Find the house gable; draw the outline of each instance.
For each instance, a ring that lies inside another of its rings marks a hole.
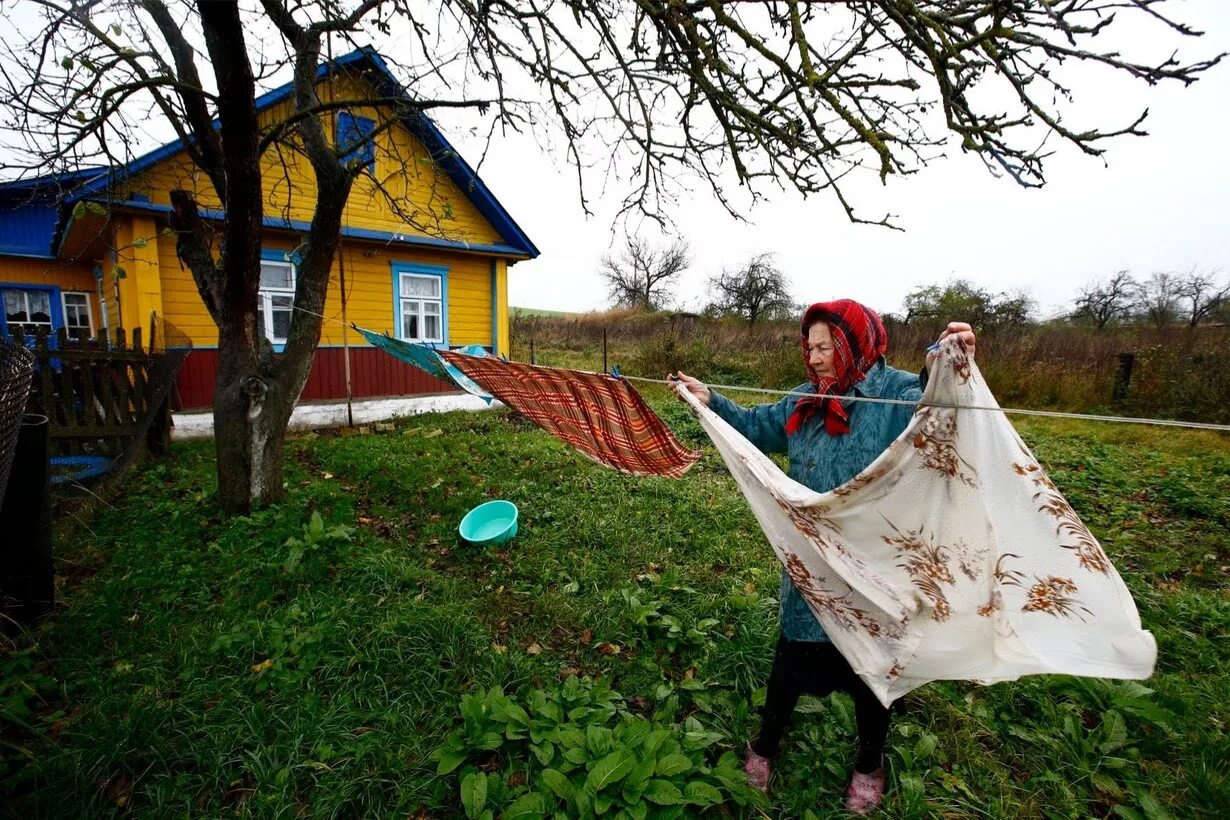
[[[419,112],[402,117],[377,136],[374,180],[358,178],[343,215],[343,236],[434,247],[463,249],[523,258],[535,258],[539,251],[427,116]],[[207,178],[189,160],[179,139],[157,149],[108,175],[83,184],[67,202],[89,199],[134,210],[165,214],[170,211],[169,192],[177,187],[195,192],[204,217],[221,217],[221,204]],[[315,183],[308,160],[301,152],[272,147],[261,160],[266,200],[265,227],[304,231],[310,225],[315,201]],[[411,100],[381,58],[371,48],[362,48],[336,61],[334,72],[319,68],[321,99],[363,98],[373,95]],[[258,97],[257,106],[264,125],[286,118],[293,108],[290,84]],[[370,120],[383,127],[391,113],[368,106],[347,113]]]

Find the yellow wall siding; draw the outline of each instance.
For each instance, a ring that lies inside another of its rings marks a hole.
[[[449,345],[477,344],[488,345],[492,344],[490,261],[487,257],[405,248],[391,248],[383,245],[347,242],[342,249],[347,285],[347,320],[361,327],[396,335],[397,323],[393,292],[393,263],[425,265],[448,268],[447,289]],[[341,307],[339,266],[335,260],[323,315],[331,318],[322,324],[321,345],[342,345]],[[362,339],[352,332],[348,334],[348,344],[360,344]]]
[[[342,221],[349,227],[410,235],[427,236],[478,244],[490,244],[504,241],[455,183],[431,161],[424,147],[404,128],[395,124],[377,136],[375,181],[363,175],[355,182]],[[276,148],[271,148],[261,160],[267,217],[284,216],[296,221],[311,222],[317,190],[311,166],[301,152]],[[142,193],[156,203],[169,204],[169,192],[174,189],[193,190],[201,207],[222,208],[208,178],[181,152],[125,183],[125,194]],[[292,110],[288,101],[261,113],[262,123],[267,125],[285,118]],[[349,81],[338,79],[335,98],[354,97],[357,93]],[[357,108],[351,113],[383,123],[384,115],[375,108]],[[321,99],[328,99],[328,92],[322,84]]]
[[[508,266],[505,260],[494,260],[496,279],[496,290],[497,322],[496,331],[497,337],[496,348],[499,353],[506,355],[510,354],[510,347],[507,280]]]
[[[342,261],[335,260],[326,300],[320,345],[342,345],[340,274],[344,263],[347,288],[347,320],[365,328],[393,333],[397,330],[392,267],[393,262],[438,266],[448,268],[447,319],[449,345],[483,344],[507,351],[507,274],[505,261],[496,260],[497,315],[493,323],[493,261],[489,256],[346,239]],[[504,241],[460,189],[428,158],[424,147],[397,123],[377,137],[375,180],[359,178],[342,218],[346,227],[486,244]],[[109,243],[116,250],[102,262],[111,326],[148,326],[150,311],[156,311],[201,347],[217,346],[217,331],[200,298],[193,277],[177,258],[174,237],[157,235],[166,223],[159,217],[118,213],[112,216]],[[262,160],[267,216],[281,216],[310,223],[317,193],[310,166],[300,152],[271,150]],[[221,209],[221,205],[208,180],[181,151],[128,181],[117,195],[123,199],[142,193],[155,203],[169,204],[171,189],[193,190],[202,208]],[[264,238],[265,249],[291,251],[300,239],[282,231],[270,231]],[[333,91],[335,98],[366,96],[371,92],[341,78]],[[282,119],[292,110],[289,101],[260,114],[265,125]],[[383,113],[371,108],[358,108],[351,113],[381,122]],[[352,330],[345,341],[353,345],[366,344]],[[123,267],[128,276],[116,279],[115,266]],[[322,86],[321,99],[329,99],[329,91]],[[391,198],[402,210],[390,206]]]
[[[62,291],[87,293],[89,298],[92,325],[96,334],[103,325],[97,294],[97,284],[93,274],[93,264],[46,259],[0,256],[0,283],[18,283],[60,287]]]
[[[347,290],[346,320],[366,329],[397,334],[396,310],[393,299],[393,262],[448,268],[448,306],[449,344],[492,344],[491,260],[483,256],[393,247],[382,244],[346,242],[335,259],[324,306],[320,345],[337,347],[343,344],[342,304],[340,294],[341,266],[345,267]],[[157,239],[158,263],[162,279],[162,314],[192,339],[196,346],[208,347],[217,346],[217,330],[202,302],[190,272],[181,265],[175,253],[174,237],[163,236]],[[286,236],[268,236],[262,244],[266,250],[292,251],[296,245],[293,239]],[[345,342],[353,346],[367,344],[355,331],[349,331]]]
[[[57,260],[0,256],[0,282],[26,283],[49,286],[57,286],[67,291],[93,293],[97,288],[90,264]],[[96,301],[91,304],[96,309]]]
[[[119,325],[128,330],[143,326],[148,322],[148,318],[141,315],[139,300],[139,277],[148,276],[152,273],[145,264],[138,264],[133,243],[137,236],[134,231],[134,219],[130,217],[120,217],[115,220],[114,246],[116,258],[109,272],[112,277],[114,286],[110,292],[118,291]],[[123,271],[123,275],[119,277],[117,267]],[[118,282],[114,280],[118,275]]]
[[[117,217],[115,224],[115,245],[116,261],[126,273],[120,282],[121,325],[130,330],[140,326],[147,334],[152,313],[163,316],[162,292],[158,251],[158,226],[152,216]]]
[[[163,314],[166,320],[191,339],[194,345],[200,347],[216,347],[218,341],[217,329],[202,300],[191,273],[180,261],[176,254],[176,238],[170,235],[157,237],[158,264],[161,281]]]

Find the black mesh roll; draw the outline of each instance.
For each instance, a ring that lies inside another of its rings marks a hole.
[[[4,337],[0,337],[0,499],[4,498],[11,466],[29,395],[35,360],[31,352],[22,345]]]

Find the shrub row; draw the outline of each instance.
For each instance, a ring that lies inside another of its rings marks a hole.
[[[1052,323],[980,330],[979,367],[1002,405],[1081,412],[1114,412],[1220,423],[1230,423],[1230,327],[1209,327],[1160,329],[1137,327],[1100,330]],[[619,311],[560,317],[514,316],[512,324],[513,357],[528,361],[532,344],[538,362],[566,366],[601,367],[604,330],[610,363],[620,363],[626,372],[655,377],[680,369],[711,382],[780,389],[790,388],[804,380],[797,326],[790,322],[763,322],[751,327],[738,321],[681,314]],[[925,350],[943,328],[939,323],[889,323],[889,362],[897,367],[914,371],[922,365]],[[1126,398],[1115,400],[1113,395],[1122,352],[1135,354]]]

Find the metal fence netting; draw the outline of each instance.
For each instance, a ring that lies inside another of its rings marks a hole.
[[[29,395],[35,360],[31,352],[18,342],[0,336],[0,499],[4,498],[11,466]]]

